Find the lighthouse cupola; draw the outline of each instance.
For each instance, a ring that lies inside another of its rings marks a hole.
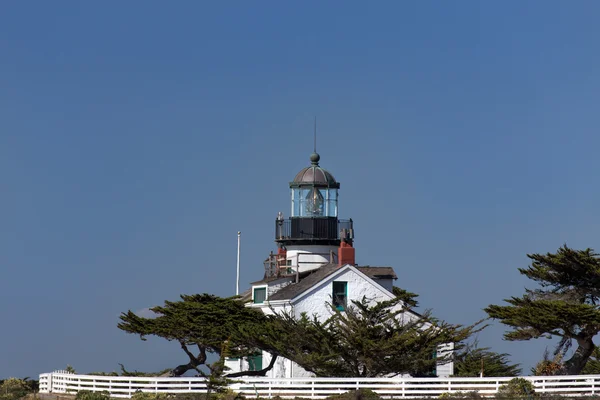
[[[276,220],[276,241],[279,247],[278,266],[283,267],[284,261],[288,271],[295,273],[314,269],[326,263],[337,263],[341,261],[338,256],[340,248],[352,247],[354,235],[352,220],[338,220],[338,193],[340,184],[331,173],[319,165],[320,155],[315,152],[310,155],[310,165],[299,171],[289,185],[291,198],[291,214],[289,218],[284,218],[283,213],[279,213]]]
[[[320,156],[315,152],[310,155],[311,165],[301,170],[290,183],[291,195],[291,216],[298,218],[337,218],[338,204],[338,190],[340,186],[331,173],[319,166]]]

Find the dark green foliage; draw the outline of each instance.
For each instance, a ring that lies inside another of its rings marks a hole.
[[[21,398],[32,392],[31,387],[26,380],[22,379],[14,378],[10,378],[3,380],[0,384],[0,400],[16,400]]]
[[[304,314],[299,320],[287,313],[269,317],[270,329],[262,336],[248,334],[245,339],[253,345],[292,360],[305,369],[319,376],[336,377],[373,377],[394,374],[410,374],[414,376],[425,376],[435,369],[437,363],[451,362],[451,352],[440,354],[436,360],[433,355],[441,344],[462,342],[478,329],[475,325],[467,327],[449,324],[435,319],[428,312],[423,315],[407,313],[405,308],[400,307],[405,301],[399,297],[394,300],[371,304],[365,299],[355,302],[343,312],[331,306],[332,317],[322,322],[317,316],[310,317]]]
[[[140,391],[136,392],[132,395],[132,400],[245,400],[245,397],[231,390],[225,390],[221,392],[209,394],[205,393],[165,393],[143,392]]]
[[[484,310],[492,317],[513,328],[504,335],[506,340],[527,340],[535,338],[557,336],[561,339],[554,354],[565,354],[572,344],[576,344],[576,349],[570,358],[564,362],[564,373],[575,375],[582,371],[595,348],[592,338],[600,332],[600,258],[592,249],[574,250],[564,245],[554,254],[527,254],[533,263],[527,268],[519,268],[519,272],[537,283],[540,287],[536,289],[526,289],[526,293],[521,297],[514,297],[505,300],[509,305],[504,306],[490,305]]]
[[[528,380],[524,378],[517,377],[512,379],[506,384],[501,386],[498,391],[497,398],[513,399],[522,398],[532,397],[535,393],[535,389],[533,384]]]
[[[132,395],[131,399],[134,400],[167,400],[167,398],[169,398],[168,394],[164,393],[157,393],[145,392],[137,391]]]
[[[373,391],[369,389],[357,389],[359,390],[354,390],[338,395],[330,396],[326,398],[329,400],[379,400],[382,398],[378,394]]]
[[[583,370],[582,369],[582,374],[593,374],[595,375],[600,374],[600,350],[597,346],[592,353],[592,354],[588,360]]]
[[[483,376],[490,377],[503,377],[516,376],[520,375],[521,371],[518,364],[511,364],[508,359],[509,354],[503,353],[498,353],[491,351],[488,347],[479,348],[477,341],[474,344],[468,345],[461,351],[456,353],[454,361],[454,376],[459,377],[479,377],[483,369]]]
[[[448,392],[444,393],[439,396],[439,399],[451,399],[478,400],[484,398],[477,391],[473,391],[465,392],[460,391],[458,392]]]
[[[452,361],[452,352],[438,353],[437,359],[433,358],[440,345],[450,343],[458,345],[481,327],[477,324],[465,327],[436,320],[427,312],[422,315],[406,312],[416,303],[414,294],[396,288],[397,299],[371,304],[366,299],[356,301],[342,313],[331,305],[331,317],[323,322],[316,316],[296,318],[288,313],[265,315],[259,310],[247,307],[236,298],[221,298],[207,294],[181,297],[181,302],[165,302],[165,307],[154,307],[157,318],[143,318],[130,311],[121,315],[120,329],[143,337],[151,335],[178,341],[190,361],[175,368],[172,374],[178,376],[190,369],[196,369],[203,376],[209,377],[210,389],[219,392],[227,383],[229,378],[247,375],[264,375],[273,365],[278,356],[286,357],[317,376],[368,377],[406,373],[416,376],[430,376],[436,365]],[[224,357],[246,357],[258,351],[265,351],[273,355],[271,363],[260,371],[246,371],[228,374],[224,370]],[[218,360],[210,365],[206,364],[207,352],[218,355]],[[190,346],[198,347],[198,354],[191,353]],[[208,367],[209,373],[202,372],[201,366]]]
[[[414,308],[418,306],[418,301],[417,303],[416,299],[419,295],[400,288],[395,286],[393,288],[393,292],[394,296],[395,296],[403,301],[407,307],[412,308]]]
[[[246,307],[237,297],[223,298],[208,294],[182,295],[181,300],[176,302],[166,301],[164,306],[158,306],[151,309],[158,317],[148,318],[141,317],[130,311],[121,314],[119,328],[129,333],[138,334],[144,341],[146,336],[154,335],[172,341],[177,341],[189,359],[188,363],[177,366],[172,371],[172,375],[179,376],[191,369],[195,369],[202,376],[216,376],[215,374],[223,372],[221,365],[225,356],[236,357],[245,356],[256,351],[256,348],[248,348],[243,342],[239,341],[236,332],[242,327],[247,331],[258,333],[265,326],[266,318],[262,312]],[[206,363],[207,357],[210,353],[218,355],[219,360],[214,365]],[[208,374],[199,367],[205,367],[209,370]],[[197,353],[193,354],[192,347],[197,347]]]
[[[105,391],[101,392],[94,392],[87,390],[81,390],[77,392],[75,399],[78,400],[109,400],[110,398],[109,392]]]

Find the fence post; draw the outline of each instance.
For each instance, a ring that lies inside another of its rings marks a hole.
[[[314,398],[315,382],[313,377],[313,380],[311,382],[311,398]]]

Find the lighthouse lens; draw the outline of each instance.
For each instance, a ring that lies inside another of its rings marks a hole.
[[[316,188],[312,188],[305,197],[306,201],[305,205],[306,209],[306,216],[323,216],[324,197],[320,190]]]

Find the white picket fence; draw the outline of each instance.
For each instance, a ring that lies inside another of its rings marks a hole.
[[[267,398],[278,396],[285,398],[303,397],[317,399],[361,388],[370,389],[387,398],[402,398],[437,397],[442,393],[465,392],[476,391],[483,395],[492,395],[498,391],[499,387],[511,380],[510,376],[500,378],[292,378],[288,379],[278,378],[239,378],[229,387],[234,391],[250,398],[262,397]],[[40,374],[40,393],[75,393],[81,390],[106,391],[113,397],[129,398],[136,391],[159,393],[206,393],[205,378],[189,377],[166,378],[158,377],[135,377],[79,375],[64,371]],[[573,396],[591,395],[600,394],[600,375],[523,377],[533,383],[536,393],[550,393]]]

